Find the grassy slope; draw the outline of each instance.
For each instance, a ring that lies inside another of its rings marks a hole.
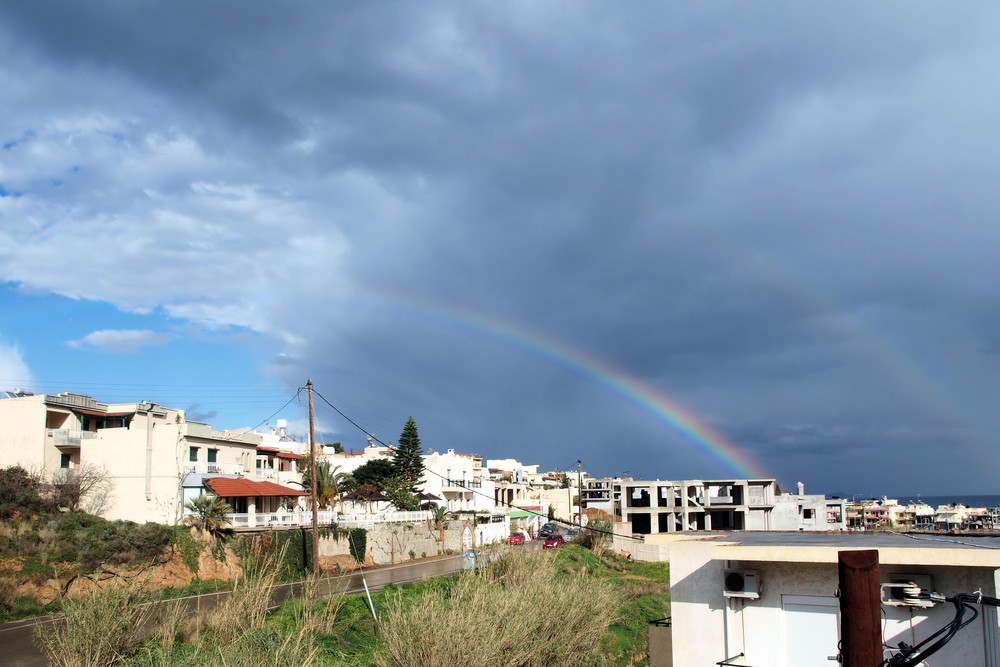
[[[668,564],[629,562],[617,557],[603,558],[575,545],[568,545],[555,552],[565,575],[596,577],[618,587],[626,600],[618,616],[601,641],[601,657],[594,667],[612,667],[648,664],[647,648],[649,622],[669,615]],[[367,667],[375,664],[372,655],[378,647],[378,640],[367,600],[363,595],[344,596],[338,618],[336,636],[317,637],[322,650],[318,657],[321,664],[349,664]],[[430,587],[446,591],[454,581],[453,577],[400,586],[390,586],[371,595],[377,614],[381,615],[390,596],[400,595],[414,599]],[[284,607],[275,611],[272,617],[274,622],[290,629],[294,622],[292,610]]]

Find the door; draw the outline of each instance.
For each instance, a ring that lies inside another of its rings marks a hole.
[[[784,663],[787,667],[833,667],[837,665],[840,626],[839,607],[839,599],[832,597],[790,596],[782,595]]]

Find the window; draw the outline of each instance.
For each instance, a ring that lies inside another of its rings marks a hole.
[[[64,469],[68,469],[70,466],[70,455],[65,453],[61,454],[60,468]]]
[[[207,449],[207,461],[210,463],[214,463],[217,461],[217,457],[218,449]]]
[[[810,520],[814,519],[814,509],[810,508],[803,508],[803,519]]]
[[[199,447],[189,447],[189,461],[194,462],[198,462],[198,453]]]

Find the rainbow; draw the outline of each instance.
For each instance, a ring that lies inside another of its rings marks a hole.
[[[767,479],[773,478],[745,452],[678,402],[599,358],[585,353],[567,344],[493,317],[424,300],[390,296],[385,293],[363,290],[352,297],[368,308],[379,305],[455,328],[460,328],[516,348],[535,356],[540,356],[602,387],[635,406],[672,430],[733,472],[738,478]]]

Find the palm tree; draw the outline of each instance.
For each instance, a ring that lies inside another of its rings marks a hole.
[[[353,482],[352,477],[347,473],[338,472],[340,466],[331,466],[330,461],[321,460],[316,462],[316,474],[317,500],[319,507],[328,507],[332,500],[340,498],[349,488]],[[304,491],[311,492],[312,476],[311,469],[307,463],[302,470],[302,487]]]
[[[218,529],[228,526],[230,522],[224,515],[234,512],[232,507],[222,499],[216,496],[202,494],[185,504],[185,508],[193,512],[183,518],[183,523],[195,526],[214,535]]]
[[[335,466],[330,469],[329,481],[330,499],[336,499],[340,502],[341,512],[343,512],[343,503],[342,498],[344,494],[350,492],[356,484],[354,479],[349,473],[343,472],[338,472],[340,466]]]

